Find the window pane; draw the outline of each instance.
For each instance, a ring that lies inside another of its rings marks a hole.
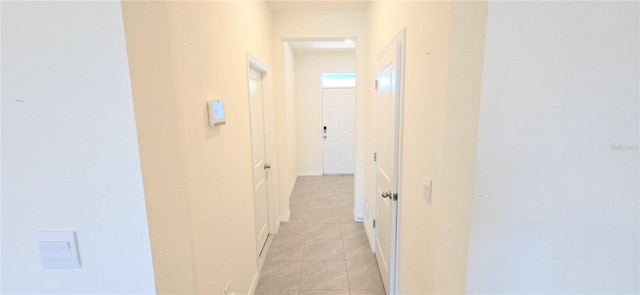
[[[355,73],[322,73],[322,88],[351,88],[355,87]]]

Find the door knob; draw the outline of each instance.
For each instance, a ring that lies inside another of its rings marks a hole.
[[[391,198],[391,196],[390,192],[382,192],[381,196],[384,198]]]
[[[269,164],[264,164],[264,169],[270,169],[271,167],[271,165]]]

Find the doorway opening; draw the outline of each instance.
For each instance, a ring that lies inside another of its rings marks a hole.
[[[292,58],[291,62],[293,71],[284,76],[290,76],[295,89],[295,100],[298,176],[313,176],[329,174],[342,174],[353,175],[355,170],[356,148],[356,89],[356,41],[352,38],[333,38],[335,39],[303,40],[292,40],[284,41],[286,48],[290,48]]]
[[[247,71],[250,110],[252,161],[254,212],[256,251],[258,255],[258,268],[261,268],[265,261],[266,255],[277,226],[277,204],[274,179],[271,167],[274,152],[271,147],[273,142],[270,118],[265,110],[269,110],[269,92],[263,89],[270,87],[270,68],[251,55],[247,53],[248,73]]]

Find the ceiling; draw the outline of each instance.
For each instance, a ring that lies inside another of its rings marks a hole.
[[[275,13],[280,12],[306,12],[329,11],[366,11],[369,0],[299,0],[295,1],[287,0],[266,0],[270,7],[271,11]]]
[[[322,52],[347,52],[355,50],[356,43],[355,41],[348,43],[343,40],[336,41],[287,41],[291,46],[292,50],[297,53]]]
[[[313,12],[336,11],[366,11],[369,0],[266,0],[270,8],[273,13],[288,12]],[[317,52],[344,52],[355,51],[356,42],[347,43],[342,39],[334,40],[292,40],[288,41],[294,52],[298,53]]]

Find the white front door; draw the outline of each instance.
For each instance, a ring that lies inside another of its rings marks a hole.
[[[322,90],[323,106],[323,170],[324,174],[352,174],[354,173],[355,107],[355,90],[352,88],[340,88],[332,89],[326,88]]]
[[[255,215],[256,243],[258,255],[262,256],[262,251],[269,235],[268,225],[269,221],[268,206],[268,197],[267,174],[270,167],[266,160],[264,119],[264,105],[262,88],[262,73],[254,68],[250,68],[249,83],[250,95],[251,128],[252,148],[252,158],[254,202]]]
[[[375,98],[376,108],[376,198],[376,229],[375,233],[376,257],[387,295],[395,292],[395,265],[397,210],[399,149],[400,135],[401,97],[399,83],[400,49],[401,39],[388,46],[379,56],[377,60],[377,89]]]

